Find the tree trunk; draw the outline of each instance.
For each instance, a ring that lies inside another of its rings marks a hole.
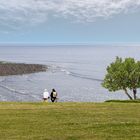
[[[133,100],[133,98],[128,94],[127,89],[124,89],[125,93],[129,98],[131,100]]]
[[[137,90],[135,89],[133,89],[134,100],[136,100],[137,96],[136,98]]]

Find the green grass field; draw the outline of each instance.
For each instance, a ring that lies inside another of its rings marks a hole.
[[[103,103],[53,103],[55,104],[49,103],[6,103],[2,102],[4,103],[0,103],[0,140],[140,140],[140,103],[113,103],[109,102]]]

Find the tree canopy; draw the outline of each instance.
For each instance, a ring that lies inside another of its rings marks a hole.
[[[137,61],[133,58],[126,58],[123,60],[122,58],[116,57],[116,58],[115,62],[111,63],[107,68],[107,74],[105,76],[104,80],[102,84],[102,86],[106,88],[110,91],[113,91],[124,90],[126,95],[132,100],[133,99],[131,95],[131,94],[128,93],[128,89],[129,90],[133,92],[134,99],[136,99],[137,89],[138,88],[140,88],[140,61]]]

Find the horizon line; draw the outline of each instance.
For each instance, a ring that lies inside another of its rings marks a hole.
[[[2,43],[0,43],[0,47],[5,46],[39,46],[37,45],[44,46],[66,46],[64,45],[71,46],[93,46],[97,45],[99,46],[110,45],[114,46],[115,45],[119,46],[121,45],[126,46],[130,46],[134,45],[136,46],[140,46],[140,42],[97,42],[91,43],[83,42],[79,43],[81,42],[69,43],[58,43],[60,42],[56,43],[52,43],[51,41],[51,43],[35,42],[6,42],[8,43],[4,42]]]

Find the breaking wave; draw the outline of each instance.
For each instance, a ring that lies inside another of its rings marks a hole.
[[[101,79],[89,77],[88,75],[85,75],[73,72],[66,70],[68,69],[61,68],[61,72],[65,72],[64,73],[71,76],[80,78],[90,80],[99,82],[103,82],[103,80]]]
[[[0,87],[5,89],[11,92],[12,92],[22,95],[30,95],[24,92],[25,91],[20,91],[12,88],[4,85],[2,84],[0,84]]]

